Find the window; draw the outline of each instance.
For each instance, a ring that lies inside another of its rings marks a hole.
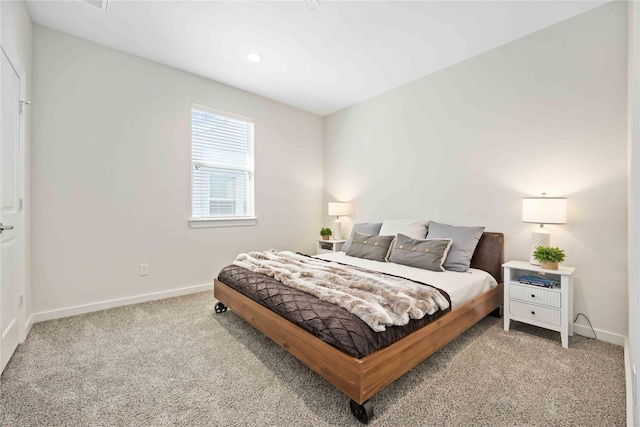
[[[233,225],[242,225],[255,224],[254,211],[254,128],[253,119],[203,106],[193,104],[192,112],[192,226]],[[228,223],[203,225],[203,221],[229,222]]]

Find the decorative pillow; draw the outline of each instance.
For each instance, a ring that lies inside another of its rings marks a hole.
[[[392,235],[394,236],[400,233],[415,239],[423,239],[427,236],[428,221],[405,219],[385,219],[379,233],[381,235]]]
[[[396,263],[433,271],[445,271],[443,265],[452,244],[452,239],[435,239],[431,240],[413,239],[408,236],[399,233],[391,250],[389,261]]]
[[[391,244],[395,237],[391,236],[368,235],[356,231],[353,236],[351,245],[346,253],[347,255],[367,259],[384,262],[386,259]]]
[[[472,256],[483,232],[485,227],[474,227],[454,226],[430,221],[427,239],[446,238],[452,239],[453,243],[451,247],[444,263],[444,268],[451,271],[466,272],[470,266]]]
[[[359,232],[364,234],[375,235],[379,234],[382,223],[355,223],[352,228],[351,234],[348,240],[343,244],[342,249],[345,252],[347,252],[352,242],[352,237],[355,232]]]

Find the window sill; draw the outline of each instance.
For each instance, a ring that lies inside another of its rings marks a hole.
[[[200,228],[223,227],[251,226],[257,225],[257,217],[240,217],[238,218],[189,218],[189,224],[190,228]]]

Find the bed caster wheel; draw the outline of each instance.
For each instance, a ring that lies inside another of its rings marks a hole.
[[[227,306],[220,302],[216,303],[214,308],[216,313],[222,313],[227,311]]]
[[[362,403],[361,405],[352,400],[350,402],[350,408],[352,413],[357,420],[364,424],[368,424],[368,422],[372,419],[374,414],[373,411],[373,407],[372,403],[368,400]]]
[[[500,306],[498,307],[489,314],[493,317],[500,318],[504,317],[503,316],[503,306]]]

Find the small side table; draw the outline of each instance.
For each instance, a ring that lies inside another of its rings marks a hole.
[[[329,240],[317,239],[317,255],[326,253],[337,252],[341,250],[343,245],[347,240]]]
[[[568,336],[573,336],[573,275],[575,268],[564,266],[560,266],[558,270],[547,270],[524,261],[510,261],[504,264],[504,330],[508,331],[510,327],[510,321],[514,320],[560,332],[562,345],[564,348],[568,348]],[[549,288],[524,283],[520,282],[520,275],[540,276],[558,281],[559,285]]]

